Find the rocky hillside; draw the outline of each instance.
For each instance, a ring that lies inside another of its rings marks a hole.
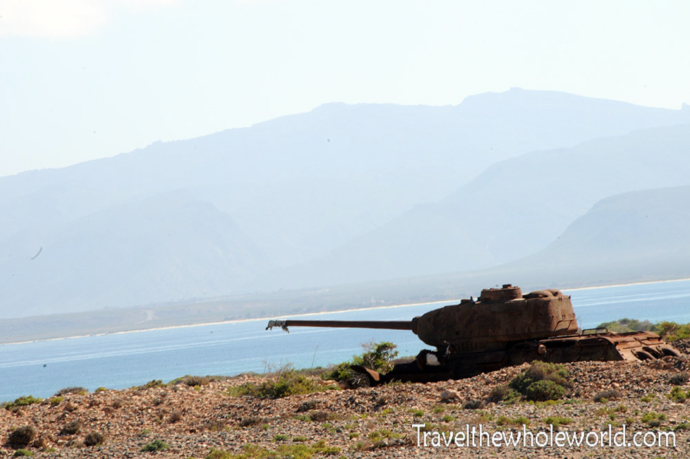
[[[689,387],[681,375],[688,370],[687,354],[679,359],[649,363],[595,362],[566,364],[570,386],[563,400],[548,402],[491,402],[499,389],[527,368],[527,364],[463,380],[424,384],[395,384],[382,387],[341,390],[328,388],[330,382],[317,380],[319,391],[275,399],[263,399],[241,394],[243,388],[271,380],[271,376],[242,375],[234,378],[187,378],[166,386],[154,381],[145,386],[120,391],[103,389],[90,393],[71,392],[24,406],[8,406],[0,412],[0,435],[3,439],[0,456],[31,454],[35,457],[89,458],[158,457],[223,459],[285,457],[496,457],[556,457],[560,458],[611,457],[687,457],[690,453],[690,404],[684,403]],[[430,446],[435,432],[448,434],[474,428],[490,432],[521,433],[524,423],[534,435],[554,428],[555,432],[580,433],[617,431],[625,423],[630,439],[635,432],[666,432],[675,434],[675,447],[613,447],[605,446],[553,447],[521,446],[487,447]],[[418,424],[421,443],[427,431],[428,447],[417,445]],[[679,348],[687,349],[687,343],[680,342]],[[676,390],[673,383],[683,385]]]

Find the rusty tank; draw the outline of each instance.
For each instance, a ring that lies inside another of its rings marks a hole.
[[[352,367],[367,377],[372,385],[394,381],[428,382],[464,378],[536,360],[554,363],[585,361],[611,361],[661,359],[667,356],[679,356],[678,351],[664,342],[657,334],[649,332],[613,333],[605,329],[579,330],[570,297],[557,290],[540,290],[523,295],[519,287],[506,284],[499,288],[484,289],[477,299],[464,299],[459,303],[430,311],[409,321],[271,320],[266,328],[279,327],[287,331],[292,326],[344,328],[361,328],[410,330],[434,350],[422,350],[412,362],[396,364],[390,372],[384,374],[362,367]]]

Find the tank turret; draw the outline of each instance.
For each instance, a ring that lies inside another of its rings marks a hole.
[[[578,328],[570,297],[563,295],[559,290],[546,290],[533,292],[523,296],[520,288],[507,284],[502,287],[483,290],[477,301],[466,299],[457,304],[430,311],[409,321],[339,321],[297,320],[271,321],[268,328],[279,326],[285,329],[290,326],[365,328],[411,330],[425,343],[443,351],[452,344],[457,352],[476,352],[503,349],[512,342],[546,338],[576,333]]]

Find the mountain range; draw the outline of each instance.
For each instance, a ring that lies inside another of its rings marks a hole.
[[[574,223],[615,194],[690,184],[690,110],[657,109],[560,93],[515,90],[471,96],[458,105],[446,107],[326,104],[309,112],[184,141],[158,142],[136,151],[60,169],[38,170],[0,178],[0,319],[137,306],[156,303],[486,269],[534,255],[565,238]]]

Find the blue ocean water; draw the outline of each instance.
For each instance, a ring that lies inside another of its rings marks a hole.
[[[232,375],[244,372],[265,372],[273,366],[290,363],[298,367],[324,366],[344,361],[361,352],[361,344],[386,340],[397,344],[400,355],[416,355],[425,345],[410,331],[341,329],[291,328],[289,334],[277,329],[265,331],[266,319],[150,331],[93,336],[17,344],[0,345],[0,401],[8,401],[23,395],[46,397],[67,386],[82,386],[92,390],[100,386],[116,389],[140,385],[154,379],[170,380],[185,375]],[[690,280],[566,291],[571,295],[580,326],[588,329],[603,322],[625,317],[655,321],[668,320],[690,323]],[[301,317],[342,320],[408,320],[443,304],[417,305],[344,312]]]

